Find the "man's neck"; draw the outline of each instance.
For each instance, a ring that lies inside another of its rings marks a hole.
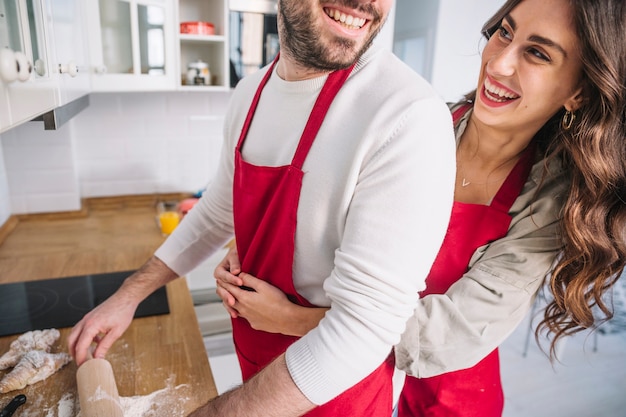
[[[329,73],[331,71],[325,71],[317,69],[306,67],[299,64],[285,53],[281,53],[277,66],[277,72],[280,78],[286,81],[300,81],[319,77]]]

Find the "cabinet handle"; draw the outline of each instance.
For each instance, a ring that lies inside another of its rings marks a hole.
[[[75,62],[71,61],[66,65],[59,64],[59,72],[62,74],[67,74],[72,77],[76,77],[77,76],[79,71],[78,67]]]
[[[18,77],[19,68],[15,54],[11,49],[5,48],[0,48],[0,79],[7,83],[7,84],[16,81]]]
[[[28,60],[28,59],[24,53],[18,51],[14,53],[17,64],[18,76],[18,80],[22,82],[29,80],[33,69],[32,64]]]
[[[37,74],[42,77],[46,75],[46,69],[45,62],[41,59],[37,59],[35,62],[34,69],[36,73]]]
[[[94,67],[94,73],[99,75],[103,75],[107,73],[108,69],[107,69],[106,65],[98,65]]]

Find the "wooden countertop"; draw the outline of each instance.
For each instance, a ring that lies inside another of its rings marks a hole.
[[[169,416],[185,416],[217,394],[205,349],[198,326],[190,294],[184,279],[179,279],[167,285],[170,314],[135,319],[124,335],[114,345],[106,357],[113,369],[120,397],[131,397],[140,396],[144,398],[122,398],[123,404],[135,403],[134,407],[148,403],[158,408],[158,415]],[[78,400],[76,382],[76,364],[72,362],[47,379],[21,390],[0,395],[0,406],[5,406],[16,394],[25,394],[28,400],[15,416],[72,417],[76,414],[64,412],[68,406],[77,408]],[[72,328],[64,328],[54,351],[67,351],[66,339]],[[0,337],[0,353],[8,350],[10,344],[17,336]]]
[[[158,410],[155,416],[184,417],[217,394],[209,363],[185,279],[181,278],[167,285],[170,314],[135,319],[127,331],[113,346],[106,357],[112,366],[123,405],[137,410],[151,406]],[[148,258],[163,239],[155,225],[153,208],[132,207],[117,209],[94,213],[83,219],[76,219],[21,221],[0,248],[0,282],[4,283],[136,269]],[[76,364],[71,362],[51,377],[24,389],[0,395],[0,407],[6,405],[14,396],[23,393],[28,397],[27,402],[16,412],[15,417],[74,417],[77,411]],[[67,350],[66,340],[72,328],[64,328],[54,351]],[[0,337],[0,354],[4,353],[16,336]],[[128,417],[142,415],[129,413]],[[0,371],[1,378],[7,371]]]

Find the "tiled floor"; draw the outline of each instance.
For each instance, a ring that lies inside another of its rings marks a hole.
[[[569,338],[560,347],[560,362],[551,363],[533,340],[526,356],[523,356],[525,338],[527,333],[527,323],[525,323],[504,343],[500,350],[502,367],[502,375],[505,394],[505,408],[504,417],[626,417],[626,332],[607,335],[597,334],[597,351],[594,351],[594,337],[588,333],[582,333]]]
[[[221,394],[233,387],[238,386],[242,381],[241,375],[235,352],[231,333],[223,333],[210,336],[204,338],[206,348],[218,393]]]
[[[585,332],[569,338],[559,347],[560,361],[551,365],[547,357],[532,338],[526,356],[524,356],[525,343],[528,332],[528,321],[524,321],[519,327],[500,348],[503,382],[505,393],[505,409],[503,417],[626,417],[626,331],[609,335],[597,334],[597,351],[594,352],[594,337]],[[217,387],[220,393],[242,382],[229,333],[205,339],[211,365],[216,379]]]

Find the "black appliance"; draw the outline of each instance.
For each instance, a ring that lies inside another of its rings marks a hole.
[[[229,0],[229,35],[230,79],[231,87],[235,87],[239,80],[271,62],[279,52],[277,21],[277,0]]]
[[[119,288],[125,278],[135,271],[123,271],[121,272],[107,273],[6,284],[0,284],[0,336],[4,336],[22,333],[32,330],[38,330],[50,328],[61,328],[74,326],[84,315],[111,295]],[[139,305],[134,318],[154,315],[169,314],[169,308],[166,288],[162,287],[150,295]]]

